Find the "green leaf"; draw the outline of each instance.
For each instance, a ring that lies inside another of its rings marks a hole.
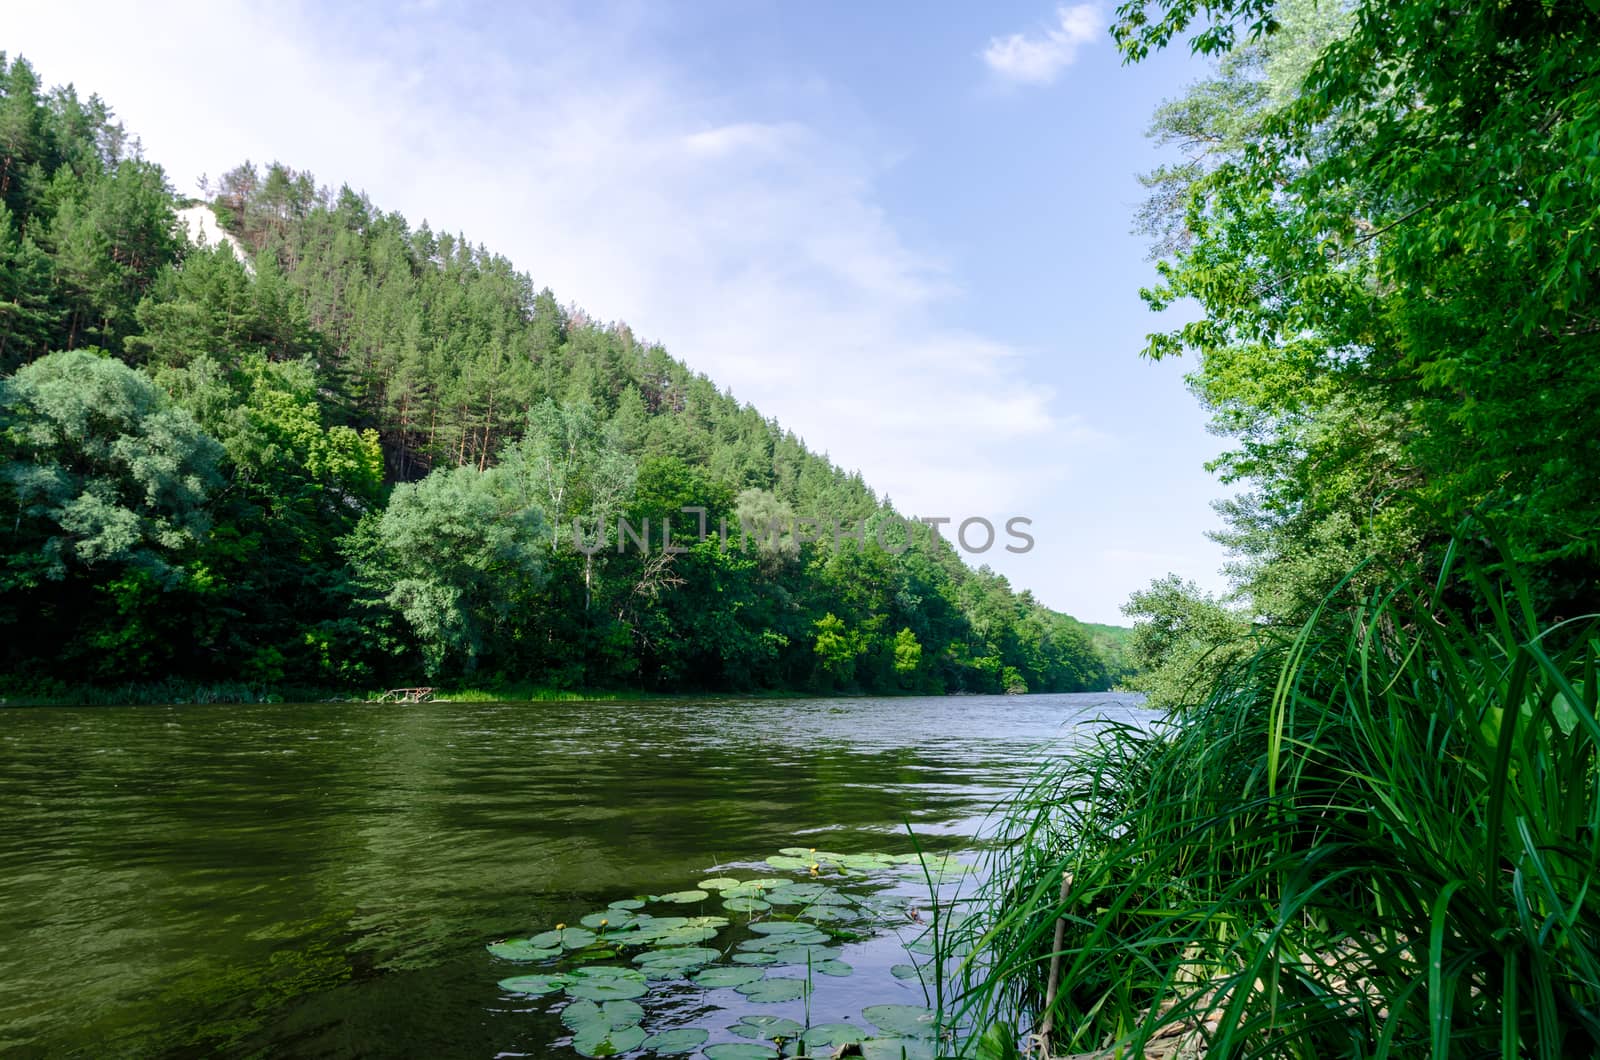
[[[801,1024],[791,1019],[783,1017],[758,1015],[748,1015],[728,1028],[730,1032],[740,1037],[764,1040],[772,1040],[777,1038],[794,1039],[802,1033],[804,1028]]]
[[[633,1026],[616,1029],[596,1025],[575,1032],[573,1039],[573,1048],[585,1057],[608,1057],[634,1051],[641,1047],[647,1036],[641,1028]]]
[[[532,939],[512,939],[489,945],[487,949],[492,954],[503,959],[514,961],[534,961],[545,960],[560,956],[563,951],[559,948],[547,948],[535,946]]]
[[[815,1047],[837,1048],[849,1044],[863,1042],[867,1036],[865,1030],[847,1023],[837,1022],[815,1025],[804,1031],[801,1037],[806,1044]]]
[[[775,1060],[779,1055],[773,1047],[749,1043],[720,1043],[705,1047],[703,1054],[709,1060]]]
[[[775,976],[739,985],[734,989],[753,1003],[774,1003],[798,1000],[811,992],[811,985],[805,980],[793,977]]]
[[[764,974],[760,969],[748,967],[723,967],[705,968],[692,977],[692,981],[698,985],[709,989],[734,987],[761,979]]]
[[[864,1009],[862,1015],[877,1028],[889,1035],[906,1036],[931,1036],[935,1029],[935,1014],[926,1007],[895,1004],[872,1005]]]
[[[651,1036],[643,1042],[642,1048],[664,1055],[691,1053],[709,1039],[709,1032],[702,1028],[689,1027],[664,1031]]]

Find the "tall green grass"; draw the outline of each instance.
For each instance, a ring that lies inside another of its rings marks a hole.
[[[1138,1057],[1152,1040],[1182,1032],[1193,1046],[1215,1056],[1587,1056],[1600,1054],[1600,781],[1596,670],[1600,629],[1591,618],[1543,625],[1514,569],[1456,571],[1449,562],[1437,581],[1400,580],[1360,598],[1337,593],[1297,634],[1262,634],[1254,654],[1228,669],[1205,702],[1153,728],[1107,724],[1088,748],[1043,770],[1010,811],[974,925],[955,1023],[1035,1030],[1049,1017],[1056,1054],[1116,1048]],[[1052,1000],[1046,984],[1054,954],[1062,983]],[[1058,918],[1066,925],[1060,950],[1052,944]]]

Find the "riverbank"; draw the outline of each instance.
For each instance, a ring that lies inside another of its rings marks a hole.
[[[58,685],[20,690],[0,689],[0,707],[202,705],[297,703],[375,704],[385,702],[386,688],[357,690],[231,682],[190,682],[177,680],[104,687]],[[696,700],[709,698],[751,700],[786,700],[816,698],[909,698],[929,696],[926,692],[903,690],[870,692],[854,689],[824,691],[800,689],[768,689],[748,691],[668,691],[604,688],[565,689],[531,685],[441,688],[435,689],[427,701],[442,703],[564,703]],[[948,692],[946,696],[983,695],[963,690]],[[1028,695],[1057,695],[1063,693],[1032,693]],[[1092,692],[1114,692],[1118,689],[1092,690]]]
[[[1309,1058],[1343,1055],[1592,1055],[1600,1036],[1600,914],[1590,896],[1600,849],[1600,627],[1592,620],[1543,623],[1512,567],[1501,582],[1476,569],[1426,580],[1406,578],[1333,598],[1300,629],[1258,629],[1255,652],[1227,666],[1208,696],[1161,726],[1103,725],[1071,757],[1048,762],[1006,812],[988,881],[957,941],[970,948],[956,1023],[1045,1029],[1053,1054],[1151,1056],[1202,1036],[1210,1052]]]

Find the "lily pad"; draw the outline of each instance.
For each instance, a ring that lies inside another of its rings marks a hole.
[[[786,856],[804,858],[809,858],[816,854],[815,848],[786,847],[780,849],[779,854]]]
[[[584,927],[609,936],[613,936],[621,932],[635,930],[639,924],[648,922],[650,918],[638,916],[626,910],[608,909],[604,911],[586,915],[579,921]]]
[[[493,955],[510,961],[530,961],[547,960],[559,956],[563,952],[559,947],[551,948],[533,946],[533,939],[523,939],[511,939],[489,945],[487,949]]]
[[[772,906],[767,902],[754,897],[742,896],[727,899],[723,903],[723,907],[734,912],[749,913],[768,910]]]
[[[709,1060],[773,1060],[779,1055],[773,1047],[751,1043],[721,1043],[706,1047],[703,1054]]]
[[[751,932],[763,935],[783,935],[805,933],[815,930],[808,925],[793,921],[776,920],[750,925]]]
[[[803,1032],[802,1038],[806,1044],[811,1046],[836,1048],[865,1040],[867,1034],[862,1028],[846,1023],[826,1023],[813,1026]]]
[[[774,976],[740,985],[734,989],[753,1003],[773,1003],[797,1000],[810,993],[811,985],[806,980],[794,977]]]
[[[672,892],[654,897],[658,901],[679,904],[688,904],[705,900],[710,896],[706,890],[696,889]]]
[[[764,974],[759,968],[721,966],[704,969],[692,977],[692,981],[698,985],[709,989],[734,987],[761,979]]]
[[[569,927],[542,933],[527,940],[531,945],[540,948],[549,948],[580,949],[589,945],[597,939],[593,932],[583,928],[573,928]]]
[[[896,978],[905,980],[914,979],[918,979],[922,976],[919,968],[912,964],[900,963],[892,966],[890,970],[892,975]]]
[[[809,869],[811,862],[804,860],[802,856],[780,854],[769,856],[766,860],[766,864],[775,869],[790,871],[803,871]]]
[[[693,1051],[708,1040],[709,1032],[702,1028],[691,1027],[663,1031],[648,1038],[643,1042],[642,1047],[662,1055],[683,1054]]]
[[[777,964],[805,965],[809,962],[816,963],[832,959],[832,955],[838,951],[822,946],[803,946],[798,945],[784,947],[771,951]]]
[[[640,954],[633,959],[635,963],[649,963],[668,960],[690,959],[706,963],[716,960],[720,953],[717,949],[700,946],[679,946],[654,949]]]
[[[567,985],[566,992],[571,997],[599,1002],[631,999],[644,995],[648,989],[644,974],[640,971],[612,966],[599,966],[594,968],[578,970],[583,973]]]
[[[933,1042],[929,1039],[899,1037],[898,1038],[878,1038],[868,1039],[860,1043],[862,1060],[934,1060]]]
[[[778,963],[778,957],[768,951],[744,951],[733,955],[732,960],[738,964],[747,965],[768,965]]]
[[[654,934],[646,941],[651,945],[658,947],[676,947],[687,946],[714,938],[717,932],[715,928],[685,926]]]
[[[561,1011],[561,1021],[575,1032],[594,1026],[602,1026],[608,1029],[620,1029],[640,1023],[644,1016],[644,1009],[632,1000],[614,1000],[600,1004],[583,998],[569,1003]]]
[[[853,971],[852,966],[842,960],[834,959],[829,959],[811,963],[810,967],[812,972],[835,977],[842,977],[849,976]]]
[[[572,976],[557,974],[529,975],[509,978],[499,981],[498,986],[501,990],[511,993],[535,996],[551,993],[564,988],[572,981]]]
[[[594,1025],[575,1032],[573,1039],[573,1048],[582,1055],[588,1057],[608,1057],[634,1051],[642,1045],[647,1033],[636,1025],[615,1029],[601,1025]]]
[[[931,1036],[934,1032],[934,1013],[926,1007],[892,1004],[869,1006],[863,1010],[863,1016],[879,1029],[889,1035],[916,1037]]]
[[[634,898],[632,899],[622,899],[609,903],[609,908],[627,911],[633,911],[641,909],[646,905],[645,900]]]
[[[804,1030],[803,1026],[792,1019],[774,1016],[751,1015],[745,1017],[728,1028],[730,1032],[740,1037],[761,1040],[770,1040],[778,1038],[791,1039],[798,1037]]]
[[[697,887],[707,890],[723,890],[741,885],[741,881],[727,877],[716,877],[698,882]]]
[[[798,915],[802,917],[820,922],[837,922],[855,919],[856,915],[849,910],[836,905],[813,903],[802,910]]]
[[[811,900],[810,896],[796,892],[795,887],[785,886],[766,892],[761,896],[764,900],[775,906],[805,905]]]

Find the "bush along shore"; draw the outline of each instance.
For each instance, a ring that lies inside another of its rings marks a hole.
[[[1345,586],[1294,633],[1262,632],[1253,651],[1228,667],[1204,701],[1152,728],[1107,723],[1085,751],[1049,764],[1010,809],[988,881],[969,925],[958,1023],[1046,1032],[1057,1054],[1172,1055],[1183,1048],[1218,1056],[1594,1055],[1600,1044],[1600,917],[1591,892],[1600,858],[1599,624],[1593,618],[1543,623],[1517,566],[1445,570],[1444,578],[1390,577],[1366,592]]]

